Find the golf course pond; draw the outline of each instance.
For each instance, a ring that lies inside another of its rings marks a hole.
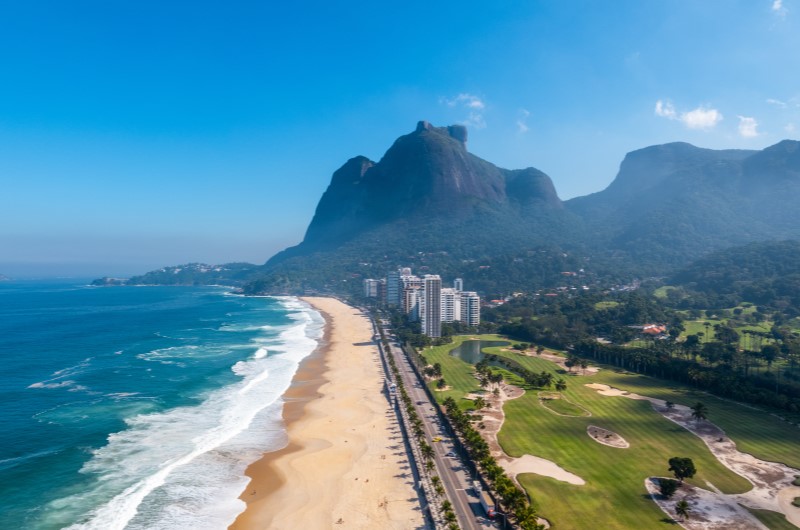
[[[468,340],[463,342],[458,346],[449,352],[450,355],[458,358],[470,364],[476,364],[482,360],[484,356],[482,350],[485,348],[511,345],[509,341],[504,341]]]

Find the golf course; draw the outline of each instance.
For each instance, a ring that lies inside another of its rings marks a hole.
[[[668,461],[672,456],[692,458],[697,472],[686,484],[723,494],[743,494],[753,489],[753,484],[721,463],[700,437],[661,413],[646,399],[628,399],[623,395],[603,395],[596,389],[610,387],[622,394],[630,393],[672,404],[682,410],[701,401],[707,409],[707,419],[698,421],[716,425],[734,442],[737,449],[769,462],[777,462],[800,469],[800,428],[756,408],[728,401],[668,382],[603,366],[598,370],[566,369],[551,359],[561,353],[548,350],[539,355],[532,349],[522,353],[509,347],[517,342],[500,336],[456,336],[451,344],[428,348],[420,352],[429,364],[439,364],[447,387],[434,393],[440,401],[452,396],[464,410],[476,408],[469,396],[492,393],[492,386],[482,388],[475,374],[474,365],[450,353],[468,340],[507,341],[506,345],[493,344],[481,350],[512,361],[510,370],[494,357],[490,364],[492,370],[503,374],[505,383],[522,388],[525,394],[502,403],[505,418],[497,439],[506,455],[515,458],[531,455],[552,461],[583,480],[585,484],[577,485],[534,473],[517,474],[517,481],[526,490],[540,514],[556,529],[643,529],[673,526],[677,523],[654,502],[644,485],[647,477],[671,477]],[[540,388],[531,387],[513,371],[515,365],[537,373],[549,373],[566,383],[566,389]],[[751,513],[769,529],[796,528],[779,512],[752,509]],[[618,444],[598,443],[598,432],[624,441]],[[436,387],[437,381],[430,381],[431,389]]]

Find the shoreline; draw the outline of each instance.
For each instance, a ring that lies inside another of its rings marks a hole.
[[[252,479],[239,498],[248,505],[230,526],[228,530],[245,530],[271,528],[324,528],[346,523],[347,528],[424,528],[424,523],[413,486],[405,451],[397,448],[400,430],[383,390],[384,376],[369,319],[358,310],[336,299],[302,297],[325,318],[325,333],[316,350],[302,361],[288,391],[284,395],[283,418],[289,441],[285,448],[267,453],[248,467],[245,474]]]

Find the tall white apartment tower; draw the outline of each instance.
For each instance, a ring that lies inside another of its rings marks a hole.
[[[441,337],[441,279],[439,275],[425,275],[423,279],[424,283],[423,290],[423,301],[420,318],[422,326],[422,333],[430,337],[436,338]]]
[[[448,323],[461,320],[461,292],[453,288],[441,288],[441,321]]]
[[[463,279],[461,278],[456,278],[453,283],[453,288],[457,291],[463,291]]]
[[[461,292],[461,321],[470,326],[478,326],[480,323],[480,298],[476,292]]]

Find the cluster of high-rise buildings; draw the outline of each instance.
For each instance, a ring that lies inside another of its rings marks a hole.
[[[413,321],[420,321],[422,328],[422,333],[430,337],[441,337],[441,323],[461,322],[471,326],[480,325],[480,298],[476,292],[463,290],[463,281],[460,277],[455,279],[452,287],[442,287],[441,276],[428,274],[421,277],[412,274],[410,268],[401,268],[395,271],[390,271],[385,279],[364,279],[364,293],[366,297],[379,299],[390,307],[399,307]]]

